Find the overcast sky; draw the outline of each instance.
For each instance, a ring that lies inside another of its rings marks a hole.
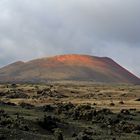
[[[25,61],[36,58],[40,57],[56,55],[61,54],[76,53],[81,54],[87,54],[99,56],[105,56],[110,57],[123,66],[135,74],[140,77],[140,0],[0,0],[0,67],[8,64],[12,62],[20,60]]]

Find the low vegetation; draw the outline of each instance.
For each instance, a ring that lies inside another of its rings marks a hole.
[[[89,84],[85,85],[77,83],[73,84],[66,84],[54,83],[56,84],[40,85],[34,85],[30,84],[22,85],[0,85],[0,98],[1,96],[0,105],[0,140],[27,140],[31,139],[38,140],[104,140],[140,140],[140,102],[136,99],[140,98],[140,86],[134,86],[120,85],[116,86],[112,85],[101,85]],[[16,96],[12,97],[12,99],[10,95],[14,95],[12,94],[16,92]]]

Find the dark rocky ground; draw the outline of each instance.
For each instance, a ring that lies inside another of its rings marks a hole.
[[[118,113],[114,113],[109,109],[106,108],[98,110],[93,106],[89,104],[79,105],[75,105],[71,103],[65,103],[54,104],[36,107],[32,105],[24,103],[20,105],[18,105],[1,102],[0,105],[0,140],[28,140],[31,138],[35,140],[103,140],[101,139],[108,140],[140,140],[140,112],[136,110],[122,110]]]
[[[139,102],[140,96],[139,92],[140,90],[139,86],[127,86],[89,85],[68,85],[70,84],[60,85],[18,85],[14,84],[12,85],[0,85],[0,140],[30,140],[28,139],[37,140],[140,140],[140,115]]]

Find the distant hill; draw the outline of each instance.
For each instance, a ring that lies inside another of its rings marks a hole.
[[[51,57],[42,58],[34,60],[27,62],[22,62],[20,61],[6,66],[0,69],[0,82],[44,82],[58,80],[68,80],[89,81],[99,82],[114,83],[125,83],[140,84],[140,79],[122,67],[111,59],[107,57],[98,57],[86,55],[81,55],[72,54],[68,55],[62,55]]]

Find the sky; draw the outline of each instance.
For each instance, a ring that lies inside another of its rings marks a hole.
[[[140,0],[73,0],[0,0],[0,68],[10,63],[21,60],[22,61],[27,61],[35,58],[46,57],[63,54],[87,54],[95,56],[105,56],[111,58],[121,65],[126,68],[133,73],[140,77]]]

